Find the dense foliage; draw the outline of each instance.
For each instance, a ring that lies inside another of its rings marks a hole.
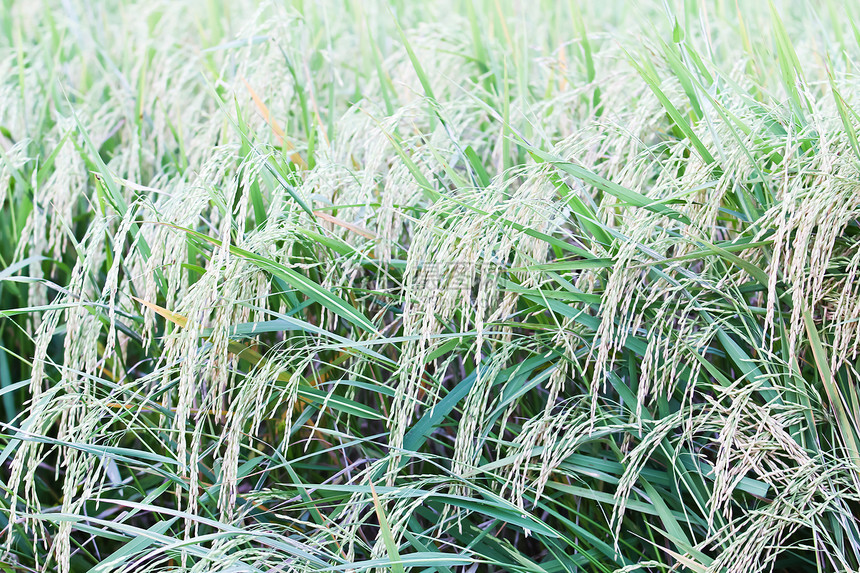
[[[854,104],[860,43],[855,2],[579,2],[492,0],[385,1],[5,1],[0,4],[0,521],[3,571],[385,571],[554,573],[584,571],[856,571],[860,566],[860,280],[860,153]]]

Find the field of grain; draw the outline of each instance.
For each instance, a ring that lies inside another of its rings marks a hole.
[[[346,573],[845,572],[860,569],[860,115],[860,2],[736,0],[273,0],[1,0],[0,19],[0,572]]]

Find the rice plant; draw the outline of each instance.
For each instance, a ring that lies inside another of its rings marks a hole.
[[[0,568],[5,572],[415,572],[459,573],[860,571],[860,157],[857,106],[860,5],[850,2],[461,0],[7,1],[0,3],[0,498]]]

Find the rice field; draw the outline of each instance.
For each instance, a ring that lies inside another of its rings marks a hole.
[[[854,1],[617,0],[275,0],[3,0],[0,11],[0,572],[274,572],[568,573],[589,572],[844,572],[860,570],[860,107],[860,4]]]

